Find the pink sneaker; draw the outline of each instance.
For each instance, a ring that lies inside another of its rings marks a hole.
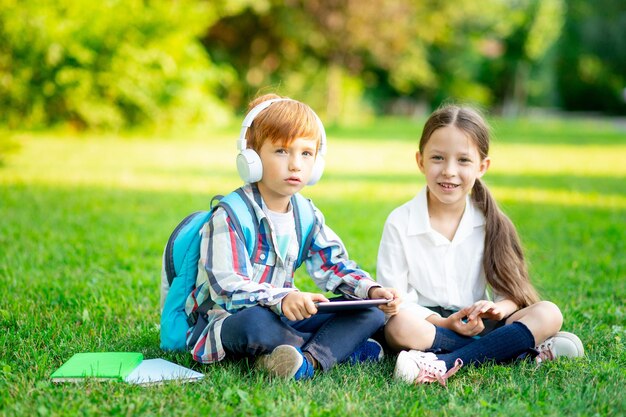
[[[434,353],[427,353],[416,350],[401,351],[397,359],[394,371],[394,378],[400,380],[410,383],[426,383],[439,382],[441,385],[446,386],[446,380],[457,372],[462,367],[463,363],[461,359],[457,359],[453,368],[449,370],[446,369],[445,362],[438,359]]]
[[[584,356],[584,349],[581,341],[575,334],[567,332],[559,332],[534,348],[538,351],[538,355],[535,359],[539,364],[545,361],[551,361],[563,356],[572,358]]]

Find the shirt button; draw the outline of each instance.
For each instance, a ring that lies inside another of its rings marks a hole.
[[[252,296],[248,299],[252,302],[256,301],[255,300],[254,296]]]
[[[266,256],[265,254],[260,254],[260,258],[261,260],[265,260]]]

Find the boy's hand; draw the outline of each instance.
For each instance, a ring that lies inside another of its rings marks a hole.
[[[391,301],[386,304],[380,305],[379,308],[387,315],[393,316],[399,311],[399,307],[402,301],[398,291],[394,288],[373,287],[369,290],[368,297],[370,299],[386,299]]]
[[[291,321],[302,320],[308,318],[317,313],[317,309],[314,303],[317,302],[328,302],[327,298],[321,294],[296,291],[293,291],[283,298],[282,303],[282,311],[284,316]]]

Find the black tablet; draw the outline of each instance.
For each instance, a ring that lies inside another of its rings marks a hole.
[[[321,302],[315,303],[319,313],[325,313],[346,311],[362,309],[373,307],[380,305],[389,303],[392,300],[382,299],[368,299],[364,300],[355,300],[343,301],[325,302]]]

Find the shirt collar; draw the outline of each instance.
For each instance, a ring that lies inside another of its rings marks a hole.
[[[268,218],[269,209],[267,207],[259,191],[257,183],[252,184],[245,184],[242,188],[247,197],[248,197],[255,212],[256,220],[260,225],[263,219]],[[291,200],[289,203],[288,211],[291,211]]]
[[[256,221],[260,224],[263,218],[268,217],[264,210],[265,205],[263,201],[260,193],[256,184],[245,184],[242,188],[245,194],[250,201],[255,213]]]
[[[427,200],[427,187],[423,187],[421,191],[414,197],[409,206],[409,222],[407,230],[407,236],[425,234],[430,236],[435,245],[451,243],[446,238],[432,229],[429,218]],[[486,222],[483,214],[472,202],[469,195],[466,198],[466,203],[464,212],[452,242],[459,242],[463,240],[472,233],[474,228],[483,226]]]

